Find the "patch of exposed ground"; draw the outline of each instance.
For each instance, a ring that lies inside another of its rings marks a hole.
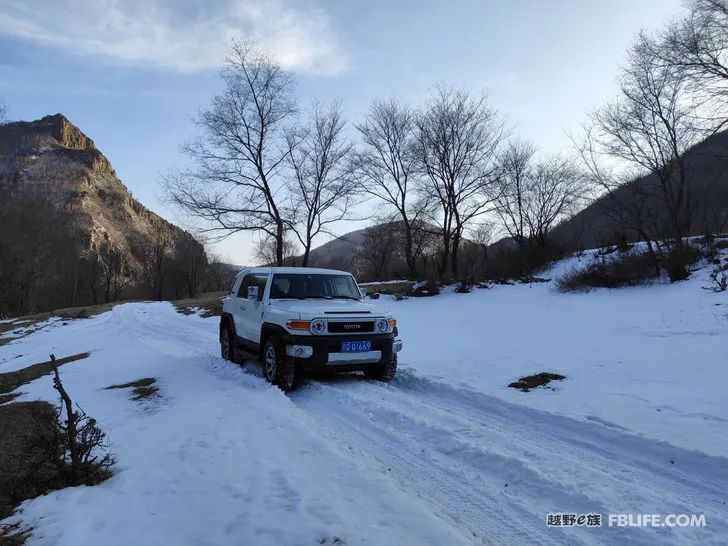
[[[216,316],[220,316],[222,312],[222,305],[221,298],[226,295],[226,292],[211,292],[198,295],[192,298],[177,300],[172,302],[178,312],[187,315],[198,314],[204,318]]]
[[[153,397],[158,395],[159,389],[156,385],[156,378],[143,378],[141,379],[122,384],[111,385],[105,389],[123,389],[128,388],[132,389],[132,400],[141,400]]]
[[[547,385],[552,381],[565,379],[565,376],[553,373],[542,372],[542,373],[521,377],[515,382],[509,383],[509,387],[518,389],[524,392],[528,392],[531,389]]]

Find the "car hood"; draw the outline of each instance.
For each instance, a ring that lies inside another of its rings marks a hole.
[[[300,315],[300,318],[329,317],[351,317],[368,318],[378,316],[390,316],[389,312],[379,307],[366,303],[349,300],[334,300],[313,299],[309,300],[275,300],[275,304],[272,307],[277,311],[291,315]]]

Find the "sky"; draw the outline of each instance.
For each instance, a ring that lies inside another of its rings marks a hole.
[[[185,162],[178,146],[195,134],[191,120],[220,87],[218,69],[232,37],[251,38],[270,50],[282,65],[295,73],[300,104],[341,99],[348,119],[356,123],[374,97],[397,96],[416,106],[426,100],[433,86],[440,83],[488,92],[491,105],[505,115],[514,134],[532,140],[543,153],[569,152],[569,134],[577,131],[590,111],[615,95],[615,79],[630,44],[640,30],[657,30],[683,10],[680,0],[449,0],[371,0],[364,2],[337,0],[67,0],[0,0],[0,98],[6,102],[11,120],[30,120],[61,112],[84,131],[111,161],[120,179],[144,205],[173,222],[187,224],[187,220],[161,199],[160,176]],[[214,244],[214,251],[229,262],[246,265],[254,260],[253,235],[240,234]],[[334,229],[339,235],[363,225],[345,222]]]

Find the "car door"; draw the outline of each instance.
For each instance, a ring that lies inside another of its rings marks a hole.
[[[250,344],[250,348],[256,348],[260,341],[260,331],[261,325],[260,321],[262,313],[262,300],[268,279],[268,274],[264,273],[250,273],[245,276],[242,281],[237,295],[234,316],[235,325],[237,334]],[[247,297],[249,286],[258,286],[258,300],[249,300]]]

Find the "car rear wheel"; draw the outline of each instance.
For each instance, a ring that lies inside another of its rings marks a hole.
[[[286,355],[284,344],[275,336],[270,336],[265,343],[263,353],[262,364],[264,375],[267,381],[278,386],[282,391],[289,391],[293,389],[295,385],[296,373],[295,361]]]
[[[393,353],[389,360],[374,367],[369,368],[365,370],[365,376],[369,378],[384,382],[388,382],[392,380],[396,374],[398,358],[396,353]]]

